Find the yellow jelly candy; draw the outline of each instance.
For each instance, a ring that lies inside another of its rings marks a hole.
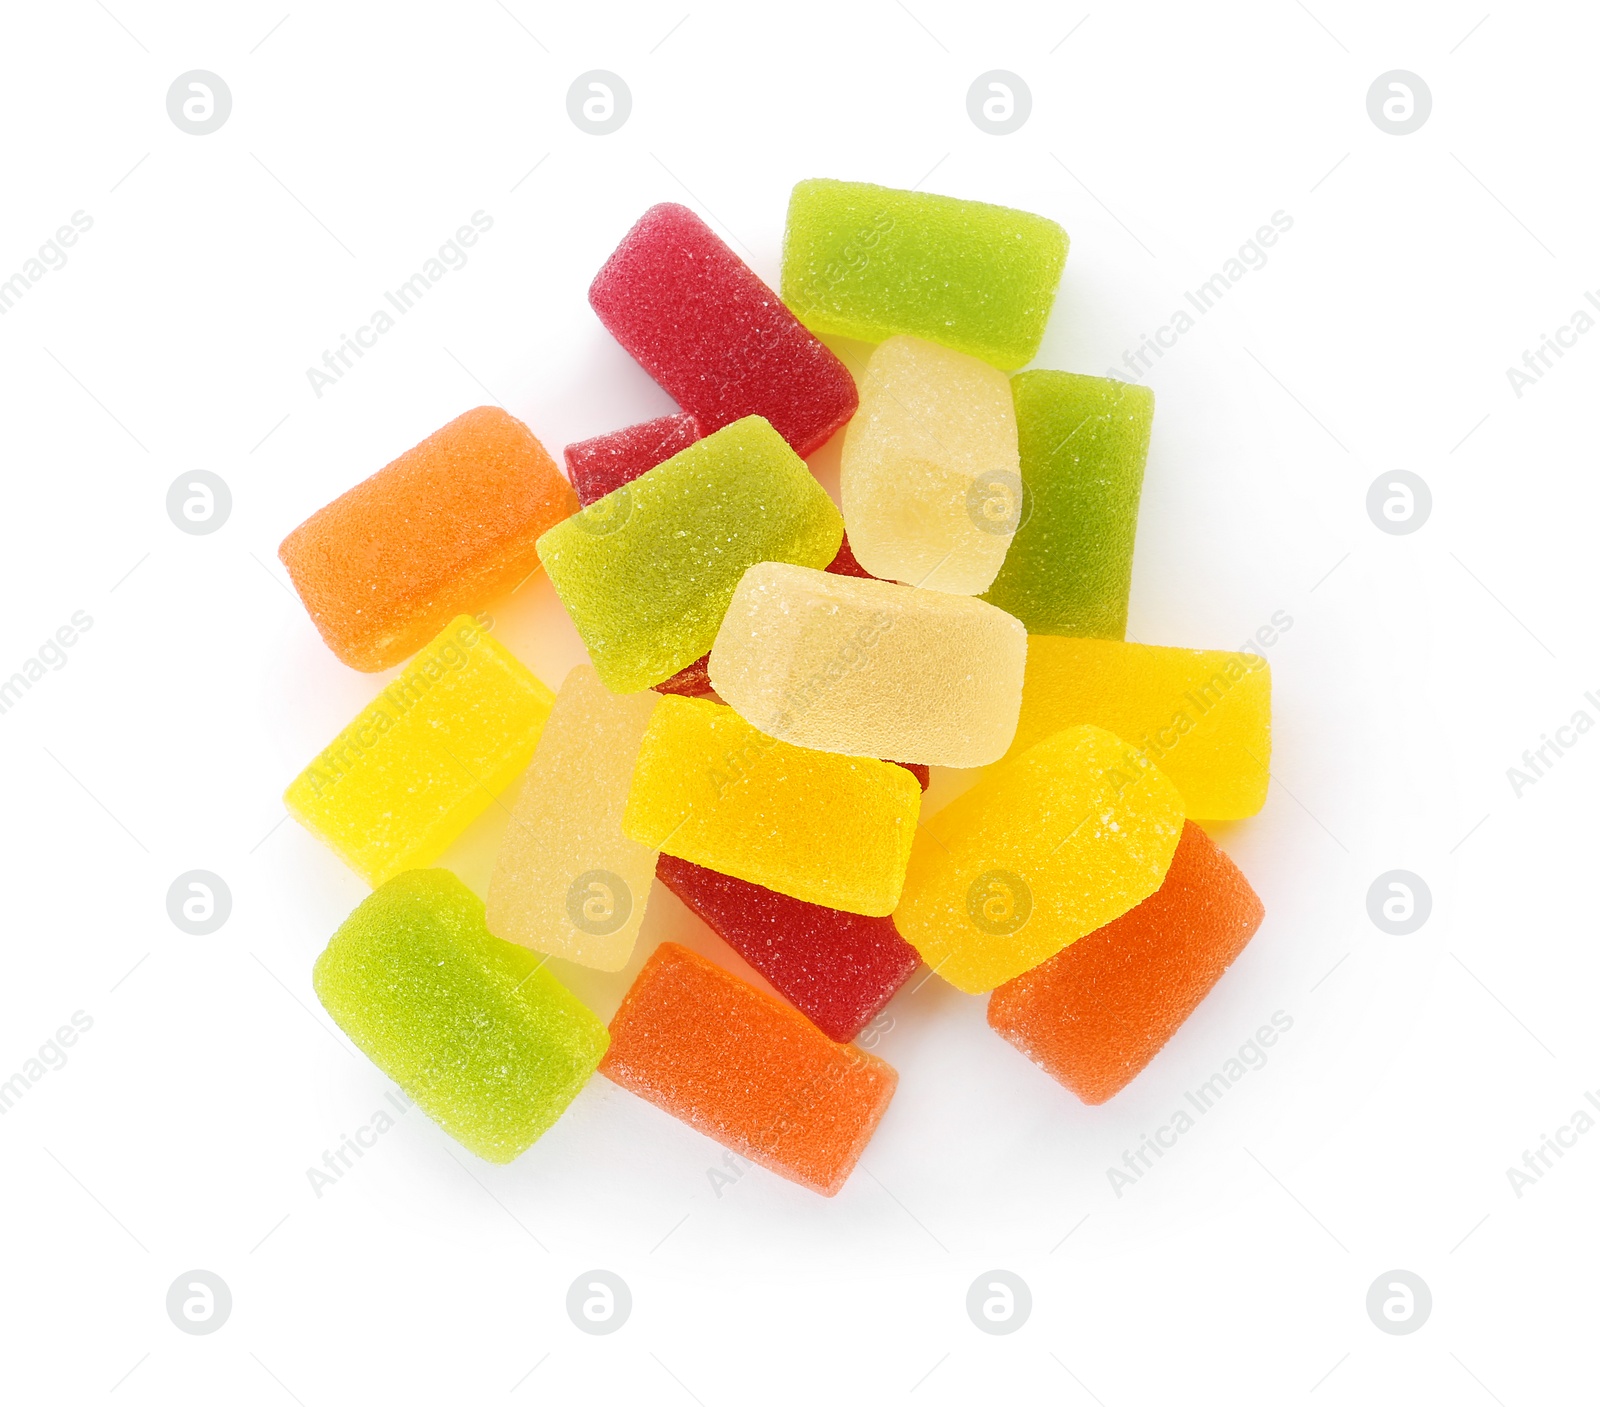
[[[633,839],[674,856],[814,904],[877,917],[890,913],[899,897],[919,813],[922,792],[912,772],[893,763],[800,748],[760,733],[729,707],[706,700],[665,695],[658,704],[642,743],[624,818],[624,831]]]
[[[1030,635],[1020,720],[1009,756],[1013,756],[1059,729],[1089,723],[1116,733],[1158,765],[1180,790],[1189,817],[1215,820],[1251,817],[1263,807],[1268,787],[1271,739],[1271,670],[1263,657],[1247,653],[1193,650],[1113,641]]]
[[[592,665],[572,669],[557,695],[496,858],[487,897],[487,927],[497,937],[607,972],[622,969],[633,950],[654,876],[657,852],[623,835],[622,817],[640,744],[659,696],[650,691],[618,696],[605,688]]]
[[[1027,971],[1139,903],[1158,889],[1174,855],[1184,821],[1182,800],[1173,784],[1133,748],[1101,728],[1082,726],[1062,731],[991,770],[972,788],[924,823],[916,840],[894,924],[933,969],[966,993],[983,993]]]
[[[860,390],[860,408],[847,428],[840,458],[840,495],[847,536],[858,563],[876,577],[957,594],[977,594],[992,585],[1018,525],[1022,501],[1016,412],[1007,376],[975,358],[907,335],[890,337],[871,353]]]
[[[327,843],[374,887],[406,869],[429,866],[528,764],[554,698],[548,688],[468,615],[454,619],[290,785],[283,798],[292,816]]]

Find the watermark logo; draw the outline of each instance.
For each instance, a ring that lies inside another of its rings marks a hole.
[[[1025,1281],[1013,1272],[997,1269],[981,1274],[969,1287],[966,1298],[967,1313],[974,1325],[982,1332],[993,1335],[1011,1334],[1024,1326],[1030,1316],[1032,1305],[1031,1291]]]
[[[1006,536],[1012,535],[1026,522],[1031,510],[1031,501],[1020,475],[1007,470],[993,470],[974,478],[966,494],[966,511],[971,522],[983,532]]]
[[[204,70],[191,70],[175,78],[166,95],[167,112],[174,125],[187,134],[201,136],[215,132],[229,119],[232,104],[231,91],[225,81],[217,74]]]
[[[1421,929],[1431,914],[1431,892],[1425,881],[1415,873],[1403,870],[1392,870],[1377,877],[1370,886],[1366,898],[1367,910],[1374,925],[1382,931],[1393,936],[1406,936]]]
[[[1120,1165],[1106,1167],[1107,1180],[1118,1201],[1148,1173],[1167,1152],[1177,1147],[1180,1137],[1197,1127],[1198,1121],[1211,1111],[1227,1092],[1253,1071],[1263,1069],[1269,1060],[1269,1051],[1294,1026],[1294,1018],[1280,1009],[1230,1056],[1204,1083],[1184,1092],[1183,1099],[1188,1108],[1179,1107],[1150,1136],[1142,1135],[1139,1144],[1125,1150]]]
[[[387,334],[419,304],[420,300],[450,274],[464,268],[469,261],[468,251],[495,226],[493,217],[480,208],[410,274],[393,288],[384,290],[382,296],[388,308],[378,307],[351,333],[340,332],[334,345],[323,352],[320,365],[306,368],[308,384],[316,399],[338,383]]]
[[[1536,1185],[1568,1151],[1576,1147],[1579,1138],[1596,1128],[1596,1117],[1588,1110],[1579,1108],[1570,1115],[1568,1121],[1558,1126],[1553,1136],[1541,1132],[1539,1142],[1533,1150],[1523,1150],[1522,1168],[1508,1167],[1506,1171],[1508,1182],[1517,1199],[1521,1199],[1527,1189]],[[1585,1090],[1582,1098],[1596,1111],[1600,1113],[1600,1100],[1595,1091]]]
[[[991,135],[1007,135],[1021,129],[1031,114],[1031,91],[1027,83],[1017,74],[1003,70],[990,70],[978,76],[968,90],[966,104],[968,115],[978,129]]]
[[[1541,780],[1569,750],[1574,748],[1583,735],[1595,726],[1594,719],[1584,708],[1573,712],[1568,723],[1554,727],[1553,733],[1541,733],[1541,743],[1536,747],[1524,750],[1521,756],[1521,767],[1513,766],[1507,769],[1506,775],[1516,800],[1520,800],[1525,790]],[[1600,711],[1600,698],[1592,691],[1586,691],[1583,698]]]
[[[1423,1327],[1431,1314],[1432,1302],[1431,1291],[1421,1277],[1408,1270],[1396,1269],[1378,1276],[1367,1291],[1366,1302],[1367,1312],[1374,1325],[1386,1334],[1407,1335]]]
[[[37,256],[25,259],[18,272],[0,282],[0,315],[10,312],[15,303],[48,273],[63,268],[69,260],[66,251],[94,226],[94,219],[81,209],[72,213],[69,224],[60,225],[52,238],[48,239],[38,248]]]
[[[615,1332],[625,1324],[631,1313],[632,1300],[630,1288],[621,1277],[609,1270],[595,1269],[580,1275],[569,1288],[566,1298],[567,1313],[576,1327],[586,1334],[605,1335]]]
[[[324,1150],[321,1168],[307,1167],[306,1172],[308,1184],[316,1199],[320,1200],[325,1192],[338,1184],[379,1140],[382,1136],[395,1127],[399,1119],[413,1107],[413,1101],[400,1089],[390,1089],[383,1097],[394,1113],[379,1107],[351,1136],[341,1132],[339,1141],[334,1148]]]
[[[1368,488],[1366,499],[1368,517],[1379,530],[1391,535],[1408,535],[1422,528],[1431,514],[1432,501],[1430,488],[1419,475],[1407,470],[1396,470],[1378,476]]]
[[[617,74],[603,70],[592,70],[579,75],[570,85],[566,99],[567,112],[574,125],[588,134],[600,136],[612,134],[623,126],[631,113],[631,92],[625,81]]]
[[[996,869],[984,872],[972,881],[967,893],[967,911],[974,926],[984,933],[997,936],[1008,936],[1021,930],[1031,915],[1033,904],[1031,889],[1022,877],[1008,870]]]
[[[579,530],[594,536],[607,536],[621,529],[631,517],[634,498],[629,486],[625,485],[596,500],[571,518],[571,523]]]
[[[94,621],[85,610],[73,612],[69,622],[58,628],[52,637],[43,642],[35,655],[29,658],[8,678],[0,678],[0,715],[9,712],[34,685],[45,678],[47,670],[58,673],[70,660],[65,650],[78,643],[82,634],[92,628]]]
[[[27,1058],[11,1076],[0,1081],[0,1116],[8,1113],[27,1091],[51,1072],[63,1068],[68,1061],[66,1049],[75,1045],[81,1036],[93,1027],[93,1017],[81,1009],[71,1015],[70,1024],[64,1024],[37,1049],[37,1054]]]
[[[203,936],[216,932],[225,924],[231,912],[231,891],[219,875],[203,870],[194,870],[182,874],[173,881],[166,895],[167,910],[172,921],[179,929],[192,935]]]
[[[192,535],[208,535],[219,530],[230,517],[232,505],[231,492],[224,480],[210,470],[196,470],[179,476],[169,487],[166,497],[166,507],[169,518],[180,531]]]
[[[1366,103],[1368,115],[1378,129],[1391,135],[1408,135],[1420,129],[1428,119],[1432,105],[1431,92],[1424,80],[1414,73],[1404,70],[1391,70],[1375,79],[1367,92]]]
[[[1264,269],[1269,261],[1268,251],[1294,227],[1294,218],[1281,209],[1272,213],[1269,222],[1260,225],[1254,235],[1238,247],[1236,254],[1225,259],[1211,276],[1183,295],[1188,307],[1180,307],[1152,334],[1140,332],[1138,344],[1124,351],[1120,367],[1109,367],[1105,373],[1107,378],[1138,383],[1151,372],[1155,364],[1209,313],[1230,290],[1236,287],[1250,274]]]
[[[597,869],[581,873],[570,886],[566,898],[567,914],[574,927],[585,933],[596,936],[605,936],[615,933],[625,925],[631,914],[633,905],[630,888],[620,876],[608,870]]]
[[[194,1269],[179,1275],[169,1288],[166,1298],[168,1316],[178,1329],[189,1335],[205,1335],[215,1332],[225,1324],[231,1314],[232,1298],[230,1289],[220,1276],[208,1270]]]

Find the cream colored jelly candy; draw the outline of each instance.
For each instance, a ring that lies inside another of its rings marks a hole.
[[[846,532],[858,562],[874,576],[956,594],[976,594],[988,589],[1000,568],[1019,521],[1022,498],[1016,417],[1010,383],[1000,371],[972,357],[905,334],[885,340],[869,358],[860,393],[860,407],[847,428],[841,454],[840,489]]]
[[[657,705],[641,747],[624,818],[624,833],[668,854],[810,903],[872,916],[888,915],[899,898],[920,808],[921,790],[912,772],[894,763],[799,748],[761,733],[729,707],[706,700],[667,695]]]
[[[629,959],[645,912],[658,852],[624,835],[622,817],[640,744],[658,696],[650,691],[618,696],[605,689],[592,665],[573,668],[558,692],[497,855],[488,890],[487,924],[495,936],[603,971],[618,971]]]
[[[983,766],[1003,756],[1014,734],[1022,694],[1027,638],[1022,622],[976,598],[765,562],[748,569],[736,590],[710,655],[711,684],[722,699],[762,732],[799,746],[832,752],[962,768]]]
[[[468,615],[455,618],[289,786],[283,797],[289,812],[375,887],[402,871],[430,865],[529,763],[554,698],[547,687]]]
[[[990,771],[973,787],[924,823],[916,839],[900,904],[893,914],[897,928],[936,972],[967,993],[985,992],[1027,971],[1138,904],[1159,888],[1175,852],[1184,822],[1182,799],[1174,785],[1138,751],[1102,728],[1082,726],[1064,730]]]
[[[635,692],[663,682],[706,654],[730,598],[745,569],[762,560],[782,560],[823,568],[839,552],[844,528],[838,511],[806,465],[764,418],[749,415],[703,438],[558,524],[538,540],[539,556],[606,686],[618,692]]]
[[[1264,657],[1253,653],[1193,650],[1116,641],[1033,635],[1030,639],[1022,706],[1012,756],[1062,728],[1089,723],[1116,733],[1155,762],[1180,790],[1189,817],[1217,820],[1255,815],[1266,802],[1271,751],[1271,670]]]

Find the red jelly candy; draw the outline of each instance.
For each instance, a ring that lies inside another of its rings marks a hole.
[[[686,413],[665,416],[565,446],[564,457],[570,481],[583,508],[644,473],[699,440],[702,434],[694,418]]]
[[[853,553],[846,534],[842,539],[840,549],[831,563],[824,570],[838,575],[869,579],[876,579],[860,565]]]
[[[990,1026],[1089,1105],[1102,1103],[1118,1092],[1148,1064],[1205,997],[1255,933],[1263,919],[1264,907],[1241,872],[1197,824],[1187,820],[1162,887],[1128,912],[1065,948],[1058,955],[993,990],[987,1011]]]
[[[687,697],[710,698],[716,697],[709,678],[708,655],[701,657],[667,679],[653,686],[657,692],[675,694]]]
[[[844,365],[800,323],[775,294],[689,209],[665,202],[650,208],[626,236],[594,280],[588,293],[591,305],[610,333],[708,434],[750,414],[764,416],[801,457],[813,453],[854,414],[857,404],[856,385]]]
[[[824,1033],[838,1043],[850,1042],[882,1009],[920,964],[917,952],[898,933],[889,917],[867,917],[801,901],[663,853],[657,861],[657,877]]]

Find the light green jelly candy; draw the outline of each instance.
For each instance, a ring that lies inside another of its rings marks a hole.
[[[450,871],[408,870],[376,889],[341,925],[313,967],[313,986],[324,1007],[355,1044],[453,1138],[485,1160],[503,1164],[517,1157],[552,1125],[591,1076],[610,1043],[606,1026],[549,973],[540,954],[493,937],[485,925],[484,904]]]
[[[993,585],[982,598],[1021,620],[1031,634],[1124,640],[1138,510],[1154,407],[1151,389],[1105,378],[1045,370],[1025,372],[1012,378],[1024,493],[1023,518]]]
[[[1057,290],[1069,246],[1065,230],[1045,217],[1000,206],[861,183],[814,179],[797,183],[791,195],[784,238],[781,299],[811,330],[877,342],[897,333],[912,334],[980,358],[1006,371],[1021,367],[1036,355]]]
[[[764,418],[750,415],[713,433],[547,531],[537,541],[538,554],[579,633],[603,684],[614,693],[632,693],[663,681],[708,652],[743,572],[760,561],[777,561],[821,569],[836,556],[844,532],[842,516],[804,463]]]

